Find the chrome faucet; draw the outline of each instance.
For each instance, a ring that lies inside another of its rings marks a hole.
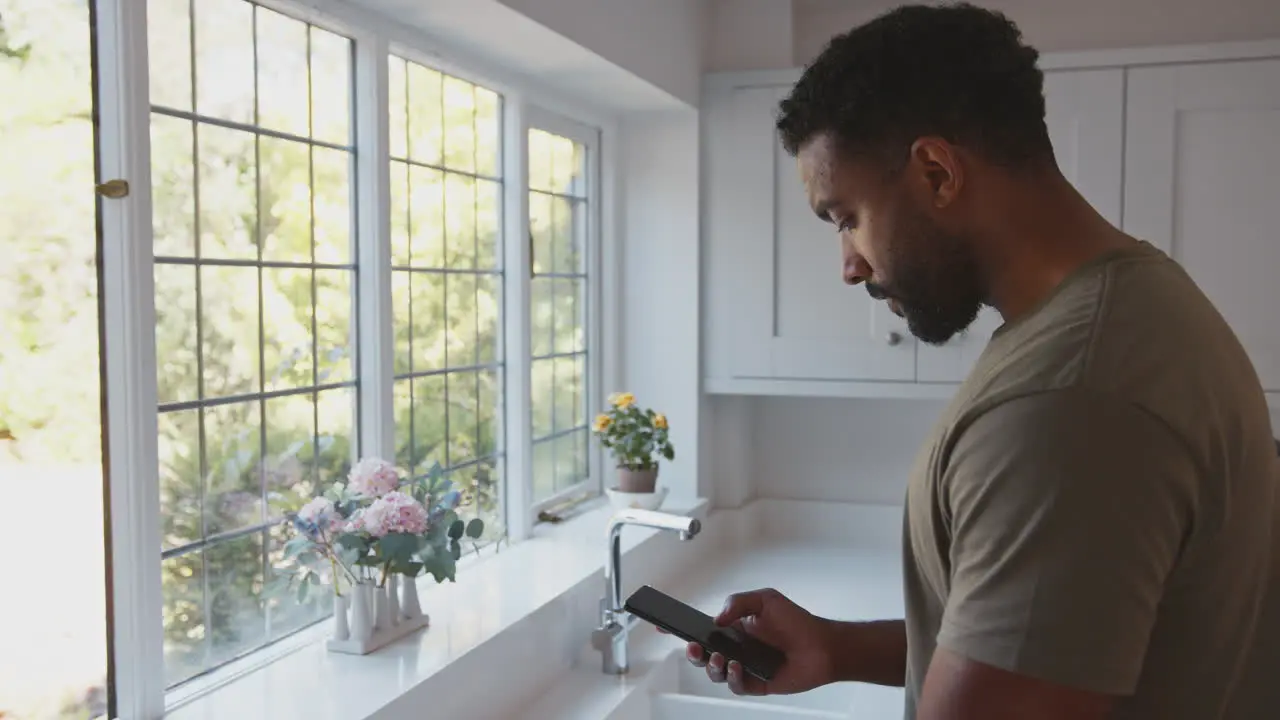
[[[689,541],[700,532],[701,522],[695,518],[641,509],[627,509],[618,513],[610,520],[607,531],[607,537],[609,552],[605,568],[606,594],[600,601],[601,615],[601,624],[592,634],[592,646],[602,653],[602,669],[605,674],[620,675],[627,673],[629,669],[627,646],[628,633],[636,619],[623,608],[621,572],[621,530],[624,525],[634,525],[678,532],[682,541]]]

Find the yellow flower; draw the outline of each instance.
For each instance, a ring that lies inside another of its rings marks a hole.
[[[666,416],[661,413],[656,413],[654,416],[653,423],[656,428],[661,429],[668,429],[668,422]]]
[[[603,432],[611,426],[612,420],[608,415],[600,414],[595,419],[593,423],[593,430],[597,433]]]
[[[610,401],[613,406],[620,409],[626,409],[635,404],[635,395],[629,392],[625,392],[621,393],[616,393],[610,397]]]

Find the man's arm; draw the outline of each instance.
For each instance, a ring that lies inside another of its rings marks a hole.
[[[842,682],[855,681],[895,687],[904,687],[907,652],[905,624],[901,619],[869,622],[853,622],[831,621],[827,637],[830,668],[830,682]]]
[[[929,668],[917,713],[918,720],[1098,720],[1109,718],[1114,699],[1109,696],[1041,680],[974,661],[941,647],[935,653]]]
[[[1138,407],[1085,389],[1070,389],[1014,400],[986,412],[959,436],[950,456],[942,487],[950,534],[950,589],[935,652],[924,682],[917,715],[919,720],[1000,720],[1031,717],[1047,720],[1100,720],[1107,716],[1114,698],[1132,694],[1137,686],[1166,583],[1188,538],[1199,499],[1198,471],[1186,448],[1170,428]]]

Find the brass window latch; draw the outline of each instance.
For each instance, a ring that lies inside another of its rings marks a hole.
[[[129,185],[127,181],[122,179],[113,179],[97,185],[96,184],[95,190],[98,195],[112,199],[120,199],[129,195]]]

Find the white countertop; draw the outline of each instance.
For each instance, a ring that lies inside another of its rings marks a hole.
[[[327,628],[318,625],[312,641],[174,709],[166,717],[181,720],[225,720],[229,718],[296,718],[308,720],[397,720],[410,718],[604,720],[642,687],[646,703],[649,692],[678,690],[708,698],[731,697],[723,686],[712,686],[682,663],[665,662],[682,644],[639,623],[631,639],[632,672],[625,679],[604,676],[599,657],[588,645],[604,586],[601,570],[606,553],[604,526],[612,511],[605,506],[559,526],[543,527],[536,538],[502,550],[498,555],[460,568],[458,584],[421,585],[423,609],[432,616],[432,627],[364,657],[327,653],[320,641]],[[691,543],[680,543],[674,534],[630,527],[623,532],[625,592],[645,581],[713,615],[730,592],[773,586],[817,614],[843,619],[902,617],[899,556],[900,508],[764,500],[707,517],[703,500],[682,505],[673,500],[664,510],[703,517],[703,533]],[[861,718],[896,720],[901,716],[901,690],[875,691],[850,683],[787,699],[790,704],[821,709],[858,705]]]
[[[576,599],[573,591],[586,582],[597,596],[603,585],[601,572],[606,555],[605,526],[613,510],[604,504],[561,525],[540,525],[534,538],[459,565],[458,583],[419,582],[422,607],[431,617],[431,626],[364,657],[327,652],[323,645],[327,622],[310,629],[301,647],[261,667],[252,668],[170,711],[165,717],[174,720],[226,720],[230,718],[304,718],[308,720],[356,720],[403,716],[404,701],[458,685],[445,671],[453,672],[494,641],[510,641],[512,636],[544,625],[540,615],[563,615]],[[622,534],[625,555],[653,540],[659,531],[630,527]],[[667,512],[705,516],[706,502],[672,500],[663,509]]]

